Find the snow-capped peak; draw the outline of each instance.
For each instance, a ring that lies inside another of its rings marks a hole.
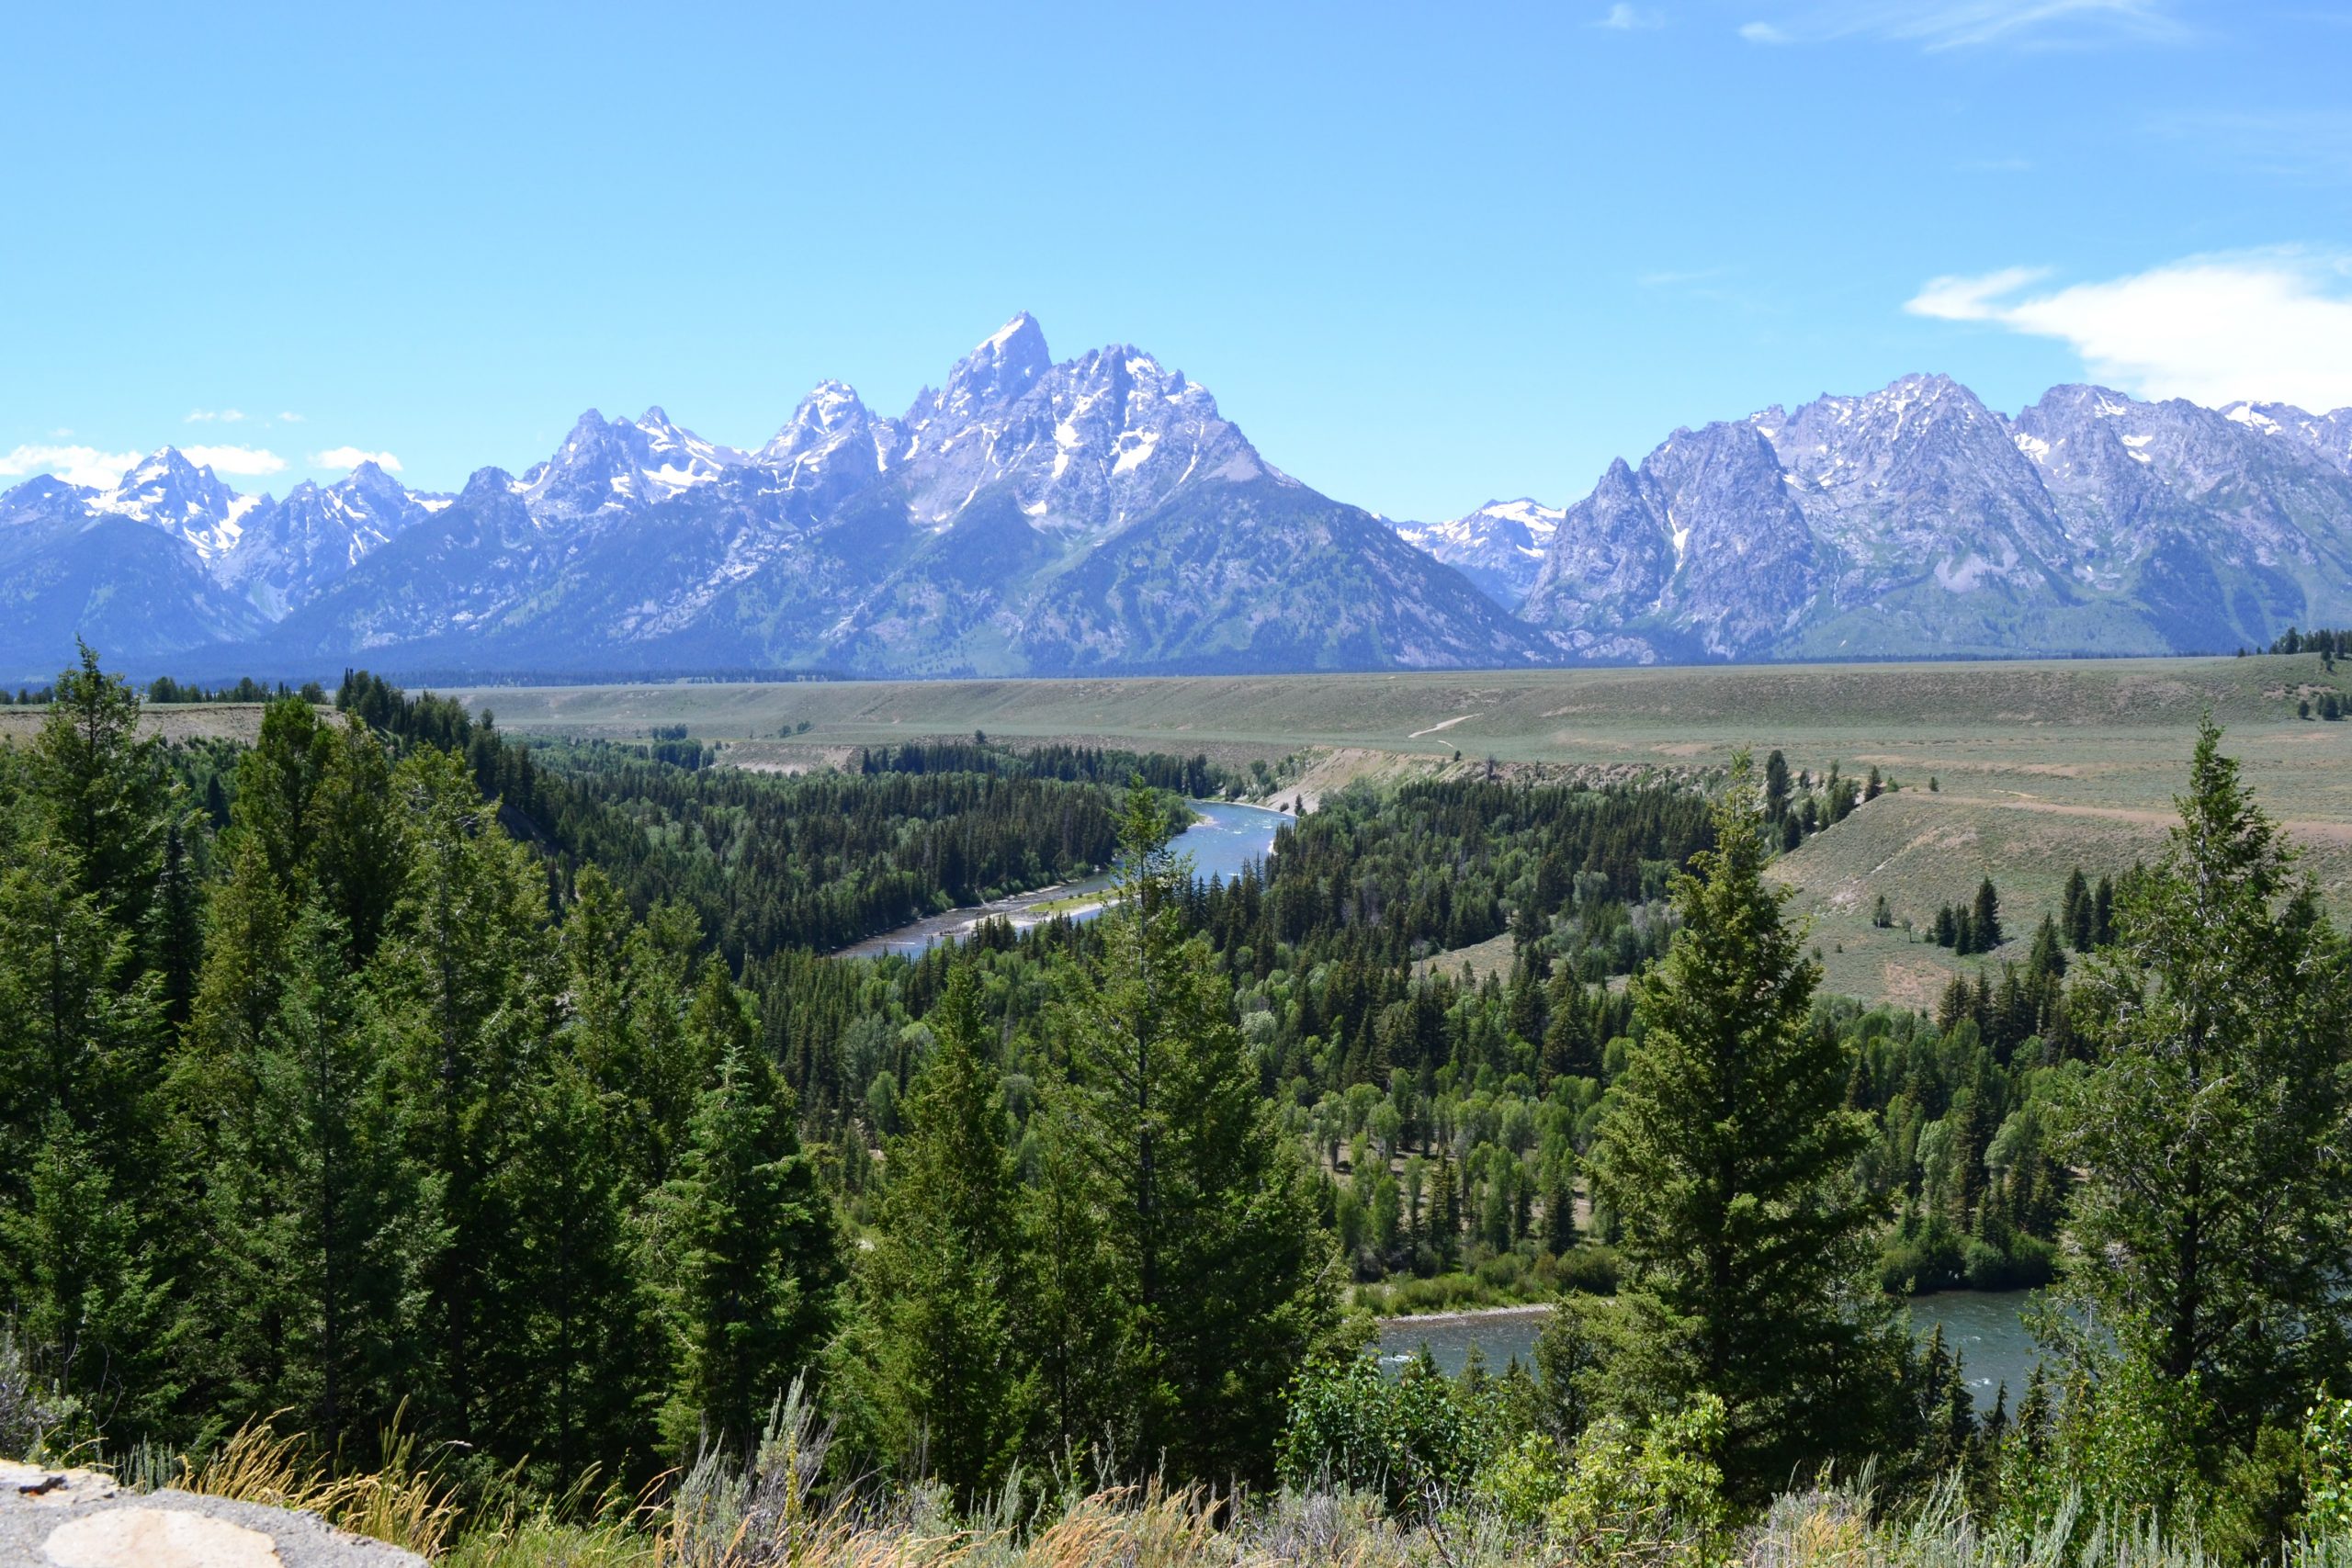
[[[630,512],[665,501],[689,489],[716,480],[724,471],[752,460],[740,450],[712,443],[675,424],[657,404],[635,421],[607,420],[593,408],[582,413],[553,457],[527,470],[514,488],[533,515],[540,519],[586,517],[607,512]]]
[[[1566,513],[1564,509],[1548,508],[1530,498],[1491,501],[1464,515],[1438,524],[1393,523],[1397,534],[1407,543],[1459,570],[1500,604],[1516,604],[1531,589]]]
[[[198,467],[175,447],[164,446],[131,467],[114,488],[97,493],[89,503],[95,511],[111,513],[156,526],[183,537],[208,563],[233,548],[242,531],[243,519],[268,497],[241,495],[220,481],[209,466]]]
[[[974,348],[950,372],[944,390],[919,399],[908,423],[922,423],[939,417],[967,418],[982,410],[1015,401],[1053,367],[1042,327],[1024,310]]]

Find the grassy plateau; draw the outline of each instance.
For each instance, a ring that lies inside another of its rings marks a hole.
[[[678,724],[696,739],[725,743],[732,764],[782,769],[840,764],[860,746],[982,731],[1004,742],[1066,740],[1288,763],[1276,794],[1309,801],[1340,786],[1487,768],[1519,776],[1565,765],[1594,778],[1716,773],[1740,748],[1783,750],[1792,770],[1862,774],[1873,765],[1900,784],[1781,863],[1821,952],[1831,988],[1857,996],[1928,1004],[1961,961],[1901,929],[1928,924],[1940,902],[1963,900],[1988,874],[2001,889],[2016,956],[2077,863],[2095,879],[2159,849],[2200,715],[2212,712],[2266,807],[2289,825],[2323,886],[2339,902],[2352,890],[2352,725],[2297,717],[2296,702],[2330,687],[2352,694],[2352,680],[2303,655],[2237,658],[1078,680],[481,688],[459,693],[513,732],[624,739]],[[1897,925],[1875,929],[1870,915],[1883,893]]]

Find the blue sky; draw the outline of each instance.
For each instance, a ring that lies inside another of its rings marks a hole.
[[[1674,0],[1520,6],[1258,4],[1238,6],[530,6],[16,7],[0,143],[15,187],[0,252],[0,473],[92,473],[166,442],[206,450],[240,488],[278,490],[377,452],[414,485],[451,489],[482,463],[519,470],[551,449],[582,407],[635,414],[652,402],[712,439],[756,445],[819,378],[842,377],[888,413],[1018,309],[1038,315],[1057,355],[1132,341],[1205,383],[1271,460],[1328,492],[1397,516],[1447,516],[1493,495],[1574,499],[1615,455],[1636,458],[1673,427],[1942,369],[2011,411],[2053,382],[2095,378],[2142,394],[2352,404],[2352,6],[2177,0]]]

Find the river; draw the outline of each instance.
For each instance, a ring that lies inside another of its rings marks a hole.
[[[1058,912],[1081,920],[1100,912],[1114,878],[1106,874],[931,916],[840,951],[839,957],[876,957],[888,953],[915,956],[942,941],[964,938],[984,920],[1002,918],[1017,929],[1043,923]],[[1261,862],[1270,854],[1277,830],[1292,819],[1287,814],[1261,807],[1215,801],[1193,801],[1196,820],[1178,837],[1173,847],[1192,857],[1197,878],[1232,880],[1252,861]]]
[[[2038,1358],[2034,1343],[2020,1319],[2030,1292],[1948,1292],[1913,1298],[1907,1303],[1914,1332],[1924,1337],[1940,1324],[1948,1346],[1962,1355],[1965,1373],[1980,1408],[1989,1409],[2005,1383],[2013,1409]],[[1384,1363],[1399,1364],[1426,1342],[1440,1367],[1450,1375],[1460,1371],[1473,1342],[1480,1347],[1491,1370],[1499,1371],[1514,1357],[1532,1366],[1533,1343],[1551,1310],[1546,1306],[1461,1314],[1383,1320],[1379,1348]]]

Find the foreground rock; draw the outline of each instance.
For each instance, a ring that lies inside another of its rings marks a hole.
[[[35,1568],[424,1568],[424,1559],[388,1544],[340,1531],[311,1514],[167,1490],[144,1495],[121,1489],[104,1474],[85,1470],[57,1470],[0,1461],[0,1564]]]

